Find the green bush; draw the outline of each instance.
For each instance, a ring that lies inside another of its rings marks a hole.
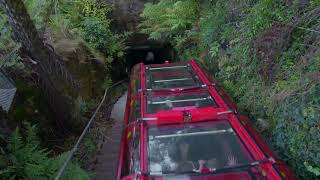
[[[86,0],[84,1],[80,0],[72,1],[64,0],[59,3],[58,13],[54,14],[51,18],[51,23],[54,28],[58,30],[62,28],[61,32],[70,31],[79,36],[87,42],[92,48],[106,57],[111,61],[115,58],[120,58],[124,55],[125,45],[124,41],[127,36],[127,33],[121,34],[117,34],[111,30],[111,21],[110,17],[111,7],[105,3],[95,0]]]
[[[38,29],[42,28],[47,25],[47,21],[48,21],[53,9],[54,3],[54,1],[52,0],[24,0],[24,2],[28,11],[28,12],[35,24]]]
[[[123,49],[125,48],[124,45],[124,41],[123,36],[115,34],[114,34],[109,30],[108,29],[109,24],[108,24],[95,17],[89,17],[84,20],[82,27],[81,32],[80,32],[84,40],[90,44],[93,48],[97,50],[104,55],[108,57],[108,59],[112,60],[114,58],[121,58],[124,54]]]
[[[1,33],[0,38],[0,49],[4,49],[8,48],[8,44],[12,43],[11,36],[10,38],[11,33],[11,29],[9,25],[8,24],[6,15],[4,13],[0,7],[0,35]]]
[[[23,135],[21,131],[18,127],[13,133],[6,148],[1,147],[0,162],[0,169],[1,167],[0,176],[1,179],[53,179],[65,160],[68,153],[65,153],[55,157],[50,157],[49,152],[45,149],[41,149],[39,140],[36,134],[36,126],[32,126],[29,124],[25,124],[26,129]],[[66,170],[62,178],[63,179],[90,179],[90,174],[82,169],[81,169],[79,165],[75,163],[71,163]]]
[[[175,0],[161,0],[158,4],[154,5],[150,3],[147,3],[143,12],[141,16],[145,20],[140,24],[141,32],[149,34],[151,39],[159,39],[164,38],[170,40],[173,45],[178,49],[186,44],[191,44],[197,42],[198,38],[194,36],[194,30],[192,26],[199,17],[199,1],[195,0],[187,0],[183,1]]]

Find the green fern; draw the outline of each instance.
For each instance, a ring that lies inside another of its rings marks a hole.
[[[199,19],[200,13],[200,2],[196,0],[162,0],[157,4],[147,3],[143,12],[140,16],[144,19],[140,25],[141,31],[143,33],[149,34],[149,38],[157,40],[162,39],[167,39],[178,51],[179,55],[187,57],[186,53],[197,44],[199,40],[198,28],[193,26],[196,24]]]
[[[198,12],[199,2],[195,0],[187,0],[183,1],[175,0],[177,1],[171,0],[161,0],[158,4],[154,5],[150,3],[145,5],[145,8],[141,16],[144,19],[140,26],[142,29],[141,31],[150,35],[150,38],[155,39],[159,39],[164,36],[165,37],[172,37],[178,35],[184,34],[184,30],[190,29],[191,25],[196,21],[199,15]]]
[[[53,179],[66,158],[68,152],[62,154],[56,157],[49,157],[49,151],[40,148],[40,142],[36,134],[37,130],[36,126],[25,123],[25,132],[23,137],[21,131],[18,127],[14,132],[13,132],[9,140],[9,143],[6,149],[2,149],[0,157],[0,169],[1,167],[0,176],[1,179],[38,179],[42,180],[49,179]],[[64,175],[63,175],[62,179],[90,179],[90,174],[83,170],[80,166],[75,163],[71,163],[67,168]]]
[[[127,36],[127,33],[120,34],[114,33],[111,29],[111,20],[109,16],[111,12],[111,6],[97,0],[79,0],[71,1],[67,0],[59,1],[58,6],[57,13],[50,18],[51,20],[50,24],[55,30],[63,32],[63,34],[69,34],[66,32],[71,32],[86,41],[90,47],[105,56],[107,60],[112,60],[116,58],[122,57],[126,48],[124,42]]]

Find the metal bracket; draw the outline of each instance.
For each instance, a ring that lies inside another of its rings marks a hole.
[[[192,122],[192,115],[190,111],[183,111],[183,120],[182,118],[183,122],[184,123]]]

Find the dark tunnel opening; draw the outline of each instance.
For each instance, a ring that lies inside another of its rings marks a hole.
[[[143,46],[131,48],[127,50],[125,58],[126,59],[127,67],[131,68],[134,65],[138,63],[151,64],[159,64],[163,63],[167,60],[171,61],[172,60],[174,55],[172,47],[170,45],[158,46],[151,46],[145,45],[147,46]]]
[[[138,63],[151,64],[158,64],[165,63],[166,60],[173,62],[176,56],[174,49],[170,44],[163,41],[159,41],[149,40],[145,34],[134,34],[128,41],[128,47],[125,52],[124,61],[120,61],[116,60],[112,62],[112,80],[120,80],[124,78],[124,77],[128,77],[128,74],[133,66]]]

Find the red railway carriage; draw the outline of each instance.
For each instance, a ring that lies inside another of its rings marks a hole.
[[[199,68],[195,60],[185,63],[171,63],[151,65],[138,64],[134,66],[131,76],[124,121],[124,127],[121,144],[121,150],[118,165],[117,179],[130,180],[136,179],[147,180],[172,180],[251,179],[295,179],[294,175],[288,167],[276,157],[267,147],[261,138],[253,129],[248,119],[238,113],[236,106],[230,101],[228,97],[216,84],[215,80]]]

